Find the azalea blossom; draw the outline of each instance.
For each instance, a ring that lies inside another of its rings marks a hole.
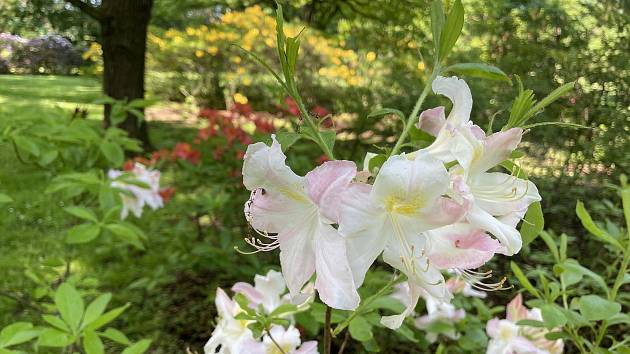
[[[462,309],[457,309],[452,304],[437,300],[425,292],[421,295],[425,301],[425,303],[427,314],[419,317],[415,319],[415,326],[420,329],[427,329],[432,323],[439,322],[454,324],[458,322],[465,317],[465,311]],[[451,330],[441,333],[452,339],[456,339],[460,336],[453,327]],[[427,332],[426,338],[431,342],[437,341],[437,333],[431,332]]]
[[[126,172],[131,173],[130,179],[121,178],[124,172],[119,170],[108,170],[108,176],[112,181],[110,186],[125,191],[120,193],[123,205],[121,212],[121,219],[125,219],[128,215],[130,211],[137,217],[141,217],[145,204],[154,210],[163,207],[163,200],[161,195],[159,182],[160,178],[160,171],[148,169],[143,165],[136,162],[131,170]]]
[[[501,319],[495,318],[488,321],[486,330],[490,339],[486,354],[559,354],[563,352],[563,341],[560,339],[553,341],[546,339],[545,336],[550,331],[548,329],[517,325],[518,321],[526,319],[533,320],[542,321],[542,316],[540,310],[536,308],[529,310],[523,305],[521,294],[518,294],[508,305],[506,311],[506,319]]]
[[[250,302],[250,308],[255,309],[261,306],[268,315],[281,305],[289,302],[287,298],[282,296],[286,290],[286,284],[281,273],[270,269],[266,276],[256,275],[254,279],[254,286],[248,283],[242,282],[235,283],[232,288],[232,292],[244,294]]]
[[[356,285],[362,284],[367,270],[382,252],[384,261],[406,274],[409,280],[410,303],[401,315],[383,317],[382,323],[389,328],[398,328],[406,316],[412,312],[423,289],[436,298],[447,302],[451,296],[445,286],[441,272],[430,263],[426,255],[428,241],[422,236],[423,232],[456,222],[461,218],[465,211],[463,207],[451,199],[444,197],[449,185],[449,176],[443,164],[438,160],[426,154],[420,154],[412,161],[404,155],[392,156],[384,163],[372,186],[364,183],[353,183],[348,186],[343,196],[339,222],[339,231],[347,240],[348,254]]]
[[[316,273],[315,287],[324,303],[334,308],[349,310],[356,308],[360,300],[348,261],[345,239],[330,225],[338,222],[341,192],[346,188],[356,173],[356,166],[350,161],[330,161],[324,163],[303,177],[296,175],[285,163],[286,157],[272,134],[272,146],[261,143],[249,145],[245,155],[243,169],[243,182],[246,188],[252,192],[250,200],[245,204],[245,215],[251,225],[267,242],[257,239],[247,239],[249,243],[259,251],[269,251],[279,247],[282,271],[292,298],[298,297],[305,283]]]
[[[249,342],[254,340],[251,330],[247,327],[252,321],[235,319],[236,316],[243,311],[236,302],[231,299],[221,288],[218,288],[215,300],[215,304],[218,312],[218,323],[210,338],[204,347],[204,354],[238,354],[245,353],[244,346]]]
[[[523,131],[519,128],[514,128],[487,136],[482,129],[470,122],[470,114],[472,107],[472,97],[468,85],[462,80],[455,77],[438,77],[433,83],[434,93],[446,95],[453,103],[453,108],[446,119],[443,107],[437,107],[423,112],[420,116],[418,127],[435,136],[435,141],[421,152],[428,153],[444,162],[456,161],[460,164],[452,167],[450,171],[452,182],[452,197],[469,204],[469,209],[465,217],[471,225],[489,232],[501,242],[502,246],[500,252],[509,255],[517,253],[523,244],[516,226],[523,217],[530,204],[541,200],[536,187],[532,182],[504,173],[487,171],[505,161],[520,142]]]
[[[274,325],[269,331],[269,333],[264,335],[261,341],[250,340],[245,343],[242,353],[247,354],[318,354],[317,343],[316,341],[309,341],[301,344],[300,333],[294,326],[289,326],[286,330],[283,326]]]

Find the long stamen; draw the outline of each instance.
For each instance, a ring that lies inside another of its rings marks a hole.
[[[507,280],[507,277],[503,277],[500,281],[493,283],[487,283],[483,281],[492,277],[492,271],[481,272],[465,269],[454,269],[455,273],[474,288],[479,290],[486,291],[498,291],[510,289],[514,286],[505,287],[504,285]]]

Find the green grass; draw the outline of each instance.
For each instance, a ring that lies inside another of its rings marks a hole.
[[[20,75],[0,75],[0,122],[6,119],[15,119],[37,117],[46,114],[50,114],[60,110],[71,112],[76,108],[87,109],[90,117],[96,119],[102,115],[102,107],[90,103],[101,96],[101,83],[94,78],[76,77]]]

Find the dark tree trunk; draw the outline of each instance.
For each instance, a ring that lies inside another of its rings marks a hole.
[[[101,30],[104,69],[103,82],[103,90],[105,94],[115,99],[128,101],[144,98],[144,85],[146,42],[148,25],[151,15],[153,0],[102,0],[101,6],[95,7],[80,0],[67,0],[73,5],[92,17],[99,22]],[[118,126],[128,132],[130,137],[140,140],[146,148],[151,148],[146,122],[140,122],[133,114],[128,114],[126,120]],[[105,105],[104,116],[104,127],[110,127],[110,105]]]
[[[104,69],[103,82],[103,92],[112,98],[129,101],[140,98],[144,98],[144,82],[147,29],[150,18],[152,0],[104,0],[101,6],[104,16],[100,22],[101,29]],[[143,142],[145,148],[150,146],[146,121],[139,122],[137,117],[129,113],[126,120],[119,126],[128,132],[130,137],[136,138]],[[104,122],[107,128],[110,124],[109,114],[111,107],[106,104]]]

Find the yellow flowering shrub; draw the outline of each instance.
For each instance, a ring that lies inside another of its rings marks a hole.
[[[195,96],[210,97],[222,97],[228,105],[245,92],[250,99],[258,96],[261,100],[269,98],[270,93],[262,90],[271,90],[272,95],[279,95],[271,78],[263,68],[252,60],[243,50],[251,51],[275,67],[277,54],[276,49],[275,20],[273,16],[264,12],[260,6],[253,6],[241,11],[227,12],[210,25],[164,30],[152,28],[148,39],[149,51],[148,62],[150,87],[159,89],[165,86],[172,96],[184,89]],[[316,92],[322,87],[349,88],[368,85],[367,69],[375,64],[377,53],[371,52],[361,54],[346,48],[338,41],[326,37],[315,30],[309,29],[303,30],[303,25],[286,23],[284,28],[287,35],[294,36],[301,32],[300,64],[304,70],[300,70],[299,78],[302,86],[306,88],[317,88]]]

